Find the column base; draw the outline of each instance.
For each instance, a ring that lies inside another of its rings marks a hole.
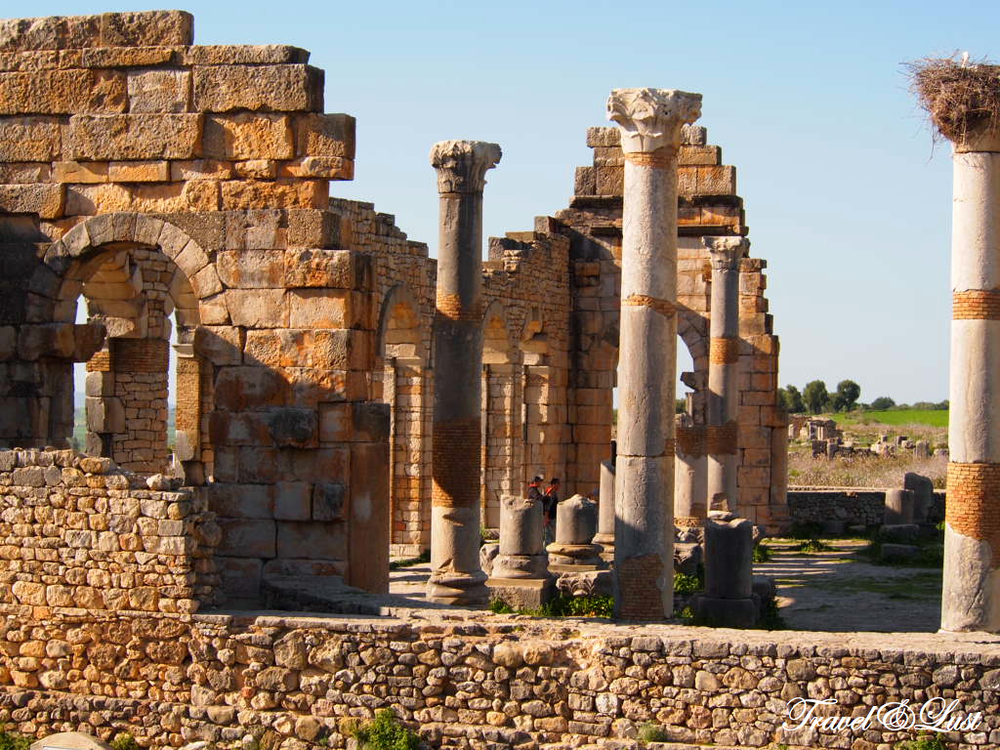
[[[555,596],[555,579],[551,578],[540,579],[524,579],[490,578],[486,583],[491,598],[500,600],[515,609],[538,609]]]
[[[590,569],[599,569],[604,565],[600,557],[601,547],[594,544],[568,544],[555,542],[546,546],[549,562],[549,569],[554,572],[562,572],[563,567],[571,570]]]
[[[700,596],[694,600],[694,608],[696,616],[703,624],[713,627],[743,628],[751,628],[756,624],[758,615],[758,607],[753,599],[721,599],[704,596]]]
[[[546,579],[549,574],[546,555],[542,554],[532,555],[504,555],[500,554],[494,559],[491,569],[491,578],[506,579]]]
[[[485,584],[487,577],[483,571],[477,571],[473,573],[449,572],[432,573],[428,580],[425,598],[430,602],[459,606],[485,606],[489,600],[489,591]]]

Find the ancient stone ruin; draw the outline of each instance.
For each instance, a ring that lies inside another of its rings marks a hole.
[[[847,678],[859,674],[899,701],[932,683],[988,704],[999,681],[995,642],[883,641],[877,637],[722,632],[671,625],[674,534],[719,538],[706,608],[728,625],[748,619],[752,528],[785,526],[788,421],[777,397],[778,346],[765,294],[764,260],[751,257],[735,173],[695,121],[701,96],[663,89],[616,89],[608,106],[617,125],[587,131],[594,162],[577,169],[570,206],[528,230],[482,241],[486,173],[501,159],[497,144],[443,140],[430,153],[438,176],[441,233],[437,259],[370,204],[330,197],[331,182],[353,178],[355,123],[351,115],[324,113],[323,72],[308,65],[308,52],[288,46],[193,46],[193,18],[179,11],[0,21],[0,603],[0,719],[31,735],[83,730],[107,739],[127,729],[146,747],[175,747],[201,740],[285,750],[348,746],[346,720],[388,706],[440,748],[592,745],[612,738],[631,749],[638,724],[656,719],[677,741],[762,746],[777,739],[783,717],[765,704],[826,691],[867,700]],[[508,619],[470,609],[504,586],[532,604],[550,595],[561,564],[585,587],[612,568],[618,616],[646,626]],[[385,602],[391,556],[429,552],[432,572],[420,616]],[[557,537],[547,558],[540,544],[540,507],[520,497],[533,475],[564,478]],[[685,414],[674,415],[678,337],[692,357]],[[479,550],[480,526],[502,529],[488,579]],[[86,436],[72,445],[76,396],[86,398]],[[731,721],[717,714],[722,702],[756,710]],[[808,728],[786,741],[808,746],[819,734]],[[75,394],[76,365],[86,369],[85,394]],[[894,743],[900,733],[882,728],[871,742]],[[176,437],[169,442],[169,404],[176,407]],[[613,448],[616,385],[621,409]]]

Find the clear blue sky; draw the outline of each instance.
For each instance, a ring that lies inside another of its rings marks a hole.
[[[966,49],[974,56],[1000,56],[1000,2],[854,2],[797,4],[786,2],[509,2],[505,3],[327,2],[276,3],[253,0],[239,3],[190,2],[184,7],[196,16],[196,43],[289,43],[312,51],[311,63],[326,70],[326,111],[351,113],[359,119],[356,181],[331,185],[334,195],[373,201],[414,238],[436,246],[436,191],[427,156],[432,142],[453,137],[500,142],[505,154],[486,187],[485,224],[488,235],[531,228],[534,215],[550,214],[565,206],[572,192],[573,167],[590,162],[584,139],[587,126],[606,124],[603,106],[612,87],[651,86],[701,92],[704,96],[702,123],[738,173],[738,188],[745,201],[753,255],[768,259],[769,300],[781,342],[781,384],[852,378],[861,385],[863,402],[887,393],[900,402],[947,398],[950,228],[950,147],[935,146],[909,91],[901,62]],[[36,15],[72,14],[143,8],[137,5],[42,1],[2,11]]]

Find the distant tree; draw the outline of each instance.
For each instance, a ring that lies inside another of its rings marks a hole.
[[[825,384],[821,379],[808,382],[803,390],[802,397],[805,405],[809,411],[815,414],[822,412],[826,408],[830,401],[830,397]]]
[[[935,410],[950,410],[950,402],[946,399],[934,405]]]
[[[784,388],[779,388],[779,396],[788,413],[800,413],[805,411],[805,406],[800,391],[793,385],[789,385]]]
[[[875,411],[882,411],[890,409],[896,406],[896,404],[893,399],[887,396],[882,396],[873,400],[870,405],[871,409]]]
[[[682,414],[686,412],[687,406],[687,398],[676,398],[675,401],[675,414]]]
[[[851,380],[844,380],[837,384],[837,389],[833,399],[833,405],[834,411],[849,411],[853,409],[860,395],[861,391],[860,386],[855,382]]]

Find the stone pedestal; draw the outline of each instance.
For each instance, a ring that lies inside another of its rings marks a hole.
[[[553,597],[555,590],[555,580],[549,573],[546,554],[542,547],[543,513],[542,505],[539,501],[512,496],[504,496],[501,501],[499,553],[493,563],[491,574],[487,584],[492,597],[503,601],[516,609],[537,608]]]
[[[677,331],[676,308],[677,278],[677,159],[682,125],[700,117],[701,96],[680,91],[642,88],[613,90],[608,102],[608,117],[620,126],[624,168],[622,265],[618,383],[619,387],[618,454],[616,467],[615,546],[616,617],[635,620],[661,620],[673,615],[673,557],[674,421]]]
[[[597,504],[592,500],[581,495],[575,495],[557,505],[556,541],[548,545],[549,569],[554,573],[575,572],[601,569],[603,565],[599,555],[601,548],[591,542],[597,530],[598,511]]]
[[[602,461],[600,469],[600,479],[598,525],[598,531],[591,542],[601,548],[600,557],[606,562],[613,562],[614,556],[615,512],[614,503],[615,481],[615,466],[609,461]]]
[[[933,482],[928,478],[914,472],[907,472],[904,476],[904,488],[913,492],[913,520],[917,523],[924,523],[928,521],[928,516],[932,508],[934,500],[934,493]]]
[[[904,489],[890,489],[885,492],[885,506],[883,524],[888,525],[913,524],[914,519],[914,492]]]
[[[752,598],[752,585],[753,524],[747,519],[737,517],[730,513],[710,512],[705,525],[705,551],[706,561],[705,594],[696,600],[695,607],[698,617],[706,624],[719,627],[749,628],[755,624],[757,617],[757,607]]]
[[[426,596],[432,602],[462,605],[479,605],[487,603],[486,574],[480,569],[479,554],[481,477],[481,393],[483,334],[482,329],[482,199],[486,172],[500,160],[501,152],[497,144],[469,141],[447,141],[434,144],[430,158],[438,177],[440,228],[434,334],[435,370],[433,423],[431,545],[431,571]]]
[[[949,450],[941,630],[1000,632],[1000,432],[1000,133],[992,131],[970,133],[970,138],[955,144],[953,189],[952,254],[953,309],[951,331]]]

